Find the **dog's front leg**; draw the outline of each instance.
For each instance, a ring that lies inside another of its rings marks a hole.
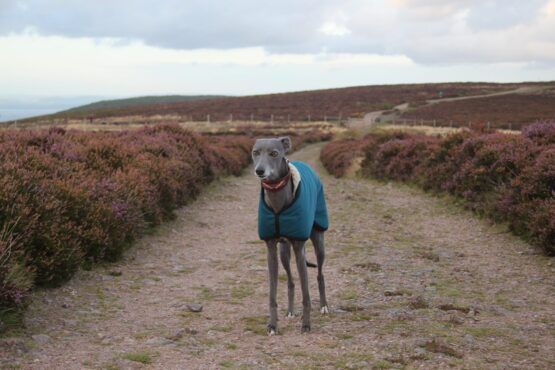
[[[277,240],[267,241],[267,256],[269,276],[269,313],[268,334],[273,335],[277,333],[277,299],[278,267]]]
[[[290,253],[291,245],[287,242],[282,242],[277,244],[279,245],[280,258],[287,275],[288,285],[288,305],[287,318],[291,318],[294,317],[294,306],[295,286],[292,275],[291,270],[290,263],[291,251]]]
[[[293,248],[296,256],[296,260],[302,292],[303,309],[302,324],[302,332],[309,332],[311,329],[310,320],[311,304],[309,292],[308,279],[308,275],[305,254],[305,250],[304,246],[305,242],[301,241],[293,241]]]

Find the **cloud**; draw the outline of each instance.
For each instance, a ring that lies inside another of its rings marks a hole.
[[[340,36],[338,37],[349,35],[351,32],[348,28],[342,25],[340,25],[334,22],[325,22],[319,29],[320,32],[326,35],[331,36]]]
[[[203,0],[0,0],[0,35],[21,34],[30,28],[42,35],[81,38],[118,40],[119,46],[138,42],[155,47],[178,50],[215,50],[260,48],[273,55],[285,55],[285,60],[293,55],[317,55],[321,53],[404,56],[410,60],[425,64],[490,63],[506,62],[555,63],[555,2],[550,0],[344,0],[340,2],[331,0],[288,0],[262,3],[256,0],[238,0],[231,2]]]

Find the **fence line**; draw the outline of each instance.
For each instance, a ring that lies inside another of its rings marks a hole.
[[[337,116],[333,116],[325,114],[321,116],[316,116],[309,114],[303,117],[298,116],[292,117],[292,114],[282,115],[271,114],[261,115],[257,115],[253,113],[247,114],[238,114],[231,113],[227,114],[199,114],[195,115],[191,114],[183,115],[179,115],[179,119],[189,122],[204,122],[208,123],[217,122],[228,122],[228,123],[245,121],[250,122],[287,123],[296,122],[304,122],[308,123],[317,122],[344,124],[348,121],[349,117],[345,117],[341,115]]]
[[[204,122],[208,123],[217,122],[223,123],[244,122],[260,122],[273,124],[276,123],[303,123],[324,122],[327,124],[337,124],[343,127],[352,119],[356,120],[360,120],[365,118],[355,118],[341,115],[334,116],[326,114],[315,116],[309,113],[303,116],[287,114],[280,115],[272,114],[264,114],[224,113],[212,114],[179,114],[173,115],[173,119],[188,122]],[[451,120],[433,120],[401,118],[391,118],[384,120],[384,117],[375,117],[371,123],[384,123],[396,125],[415,126],[450,127],[454,127],[471,128],[476,127],[477,123],[470,121],[463,122]],[[500,124],[486,122],[482,124],[488,128],[513,130],[513,126],[518,130],[519,125],[511,122]],[[83,118],[91,123],[97,123],[108,124],[107,120],[111,117],[94,117],[91,116]],[[68,123],[68,117],[56,119],[49,123],[59,124],[63,122]],[[18,128],[18,120],[6,122],[8,127]],[[147,117],[143,123],[148,124],[156,122],[157,118]],[[123,122],[113,122],[113,124],[126,124]],[[168,119],[160,117],[161,121]],[[139,120],[134,123],[141,123]]]
[[[398,118],[388,122],[386,122],[395,125],[418,126],[447,127],[452,127],[469,128],[476,127],[477,123],[470,121],[466,121],[462,123],[451,120],[447,121],[443,120],[435,120],[413,119]],[[493,124],[488,121],[483,124],[489,129],[493,128],[498,129],[504,129],[513,130],[513,123],[511,122],[506,123],[502,124]]]

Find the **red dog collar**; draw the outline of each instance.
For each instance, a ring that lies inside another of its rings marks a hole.
[[[288,174],[282,178],[278,180],[272,182],[266,181],[262,181],[261,183],[263,188],[268,191],[273,192],[283,189],[287,184],[291,178],[291,172],[288,172]]]

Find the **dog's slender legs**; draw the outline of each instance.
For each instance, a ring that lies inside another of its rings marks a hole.
[[[325,282],[323,272],[323,266],[325,259],[324,232],[313,229],[310,238],[314,246],[317,261],[318,275],[317,275],[319,291],[320,299],[320,311],[323,315],[329,313],[329,308],[327,302],[325,290]]]
[[[293,241],[293,247],[296,258],[296,262],[299,275],[299,279],[301,284],[302,294],[303,307],[302,326],[302,332],[306,332],[310,331],[310,318],[311,304],[309,292],[308,281],[308,277],[305,254],[305,247],[304,249],[305,242],[301,241]]]
[[[294,316],[294,300],[295,292],[294,290],[295,286],[292,275],[290,266],[291,248],[290,244],[287,242],[279,242],[280,258],[283,266],[286,272],[288,280],[288,311],[286,317],[290,318]]]
[[[270,315],[268,327],[268,334],[273,335],[277,333],[277,302],[276,298],[277,294],[278,272],[278,266],[277,245],[276,241],[268,241],[267,244],[267,254],[269,277],[269,284],[270,288],[269,295],[269,311]]]

